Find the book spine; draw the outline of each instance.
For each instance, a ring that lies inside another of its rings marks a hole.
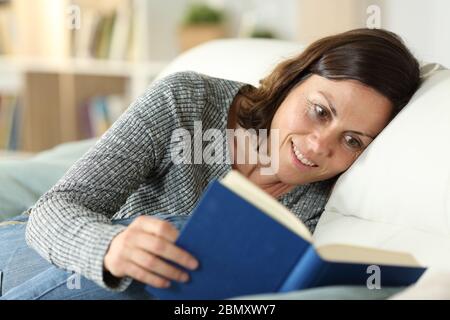
[[[7,147],[11,150],[17,150],[20,148],[19,141],[20,127],[21,107],[19,99],[16,96],[14,102],[14,107],[13,111],[11,129],[11,133],[9,141],[9,147]]]
[[[0,125],[0,149],[9,149],[10,140],[12,135],[14,115],[16,105],[15,100],[16,100],[14,96],[2,96],[1,101]]]
[[[91,106],[91,102],[92,101],[88,100],[86,102],[81,105],[79,109],[80,129],[81,137],[84,139],[90,138],[94,137],[92,121],[89,110]]]
[[[0,55],[8,55],[14,53],[14,43],[15,19],[13,10],[9,3],[3,3],[5,4],[0,3],[1,7],[0,8]]]
[[[4,149],[5,148],[4,144],[5,144],[6,131],[7,123],[6,110],[5,101],[5,97],[1,95],[0,96],[0,149]]]
[[[89,116],[91,125],[91,129],[94,137],[99,137],[100,135],[101,137],[103,124],[101,123],[104,121],[102,108],[99,101],[100,97],[95,97],[91,99],[90,98],[89,107]]]
[[[106,96],[107,104],[106,102],[107,108],[107,110],[109,117],[110,126],[120,117],[124,110],[124,107],[125,103],[121,97],[116,95]]]
[[[381,287],[388,286],[394,287],[411,285],[417,281],[426,269],[419,267],[407,267],[387,265],[374,265],[354,263],[333,262],[324,260],[318,255],[313,246],[310,246],[305,254],[291,272],[279,290],[280,292],[284,292],[315,287],[339,285],[355,285],[362,286],[377,285]],[[370,266],[378,267],[378,271],[370,270]]]
[[[94,58],[99,58],[99,53],[102,33],[103,27],[104,29],[105,19],[107,19],[103,16],[100,16],[96,22],[94,29],[94,31],[92,41],[90,44],[90,56]]]
[[[316,251],[313,245],[310,245],[308,248],[300,258],[298,262],[291,271],[284,282],[280,287],[278,291],[281,292],[287,292],[295,290],[310,288],[316,280],[322,271],[325,266],[326,262],[322,260]]]

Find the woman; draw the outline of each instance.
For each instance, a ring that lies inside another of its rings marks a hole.
[[[156,83],[134,102],[105,135],[67,172],[65,176],[32,207],[26,229],[26,240],[40,255],[53,264],[37,262],[33,272],[24,275],[3,291],[4,299],[25,298],[39,299],[52,298],[146,298],[142,283],[163,288],[169,286],[171,281],[188,281],[189,275],[163,260],[167,259],[194,271],[199,263],[193,256],[174,245],[178,232],[210,180],[224,176],[231,169],[236,169],[291,210],[313,231],[337,176],[346,170],[409,100],[419,85],[419,68],[416,60],[396,35],[382,30],[358,29],[322,39],[312,44],[298,56],[283,62],[256,88],[242,83],[210,77],[192,72],[176,73]],[[173,131],[182,128],[192,133],[199,120],[204,128],[229,129],[269,129],[269,139],[276,139],[275,147],[269,149],[270,161],[278,163],[272,174],[262,173],[267,164],[249,162],[250,145],[244,148],[244,162],[235,161],[240,149],[235,149],[230,140],[222,140],[229,161],[205,165],[194,153],[194,164],[176,164],[172,161]],[[69,283],[78,272],[83,276],[80,290],[70,290]],[[4,273],[4,281],[18,277],[15,266],[0,266],[12,271]],[[20,229],[11,233],[20,238]],[[26,249],[24,255],[34,255]]]

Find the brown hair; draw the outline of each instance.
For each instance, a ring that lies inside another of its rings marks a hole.
[[[237,97],[237,121],[242,128],[269,129],[275,112],[291,90],[304,79],[312,73],[332,80],[356,80],[374,89],[389,99],[394,106],[393,117],[397,114],[407,103],[419,85],[419,65],[417,61],[404,44],[399,36],[391,32],[380,29],[366,29],[362,28],[349,31],[339,34],[323,38],[311,44],[299,55],[278,64],[272,72],[265,78],[261,80],[258,88],[248,85],[241,88]]]

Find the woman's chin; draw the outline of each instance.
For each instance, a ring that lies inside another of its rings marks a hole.
[[[290,168],[280,168],[278,171],[277,176],[279,180],[283,183],[291,185],[300,185],[305,184],[309,182],[308,175],[303,174],[303,175],[296,172]]]

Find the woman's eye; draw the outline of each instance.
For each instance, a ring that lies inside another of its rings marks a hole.
[[[327,119],[328,115],[327,111],[321,106],[316,104],[314,106],[315,112],[318,118],[323,119]]]
[[[363,148],[363,144],[357,139],[351,136],[345,136],[345,142],[350,148],[355,150],[359,150]]]
[[[327,121],[329,118],[329,114],[325,107],[324,107],[319,104],[314,103],[309,101],[311,114],[312,117],[320,121]]]

